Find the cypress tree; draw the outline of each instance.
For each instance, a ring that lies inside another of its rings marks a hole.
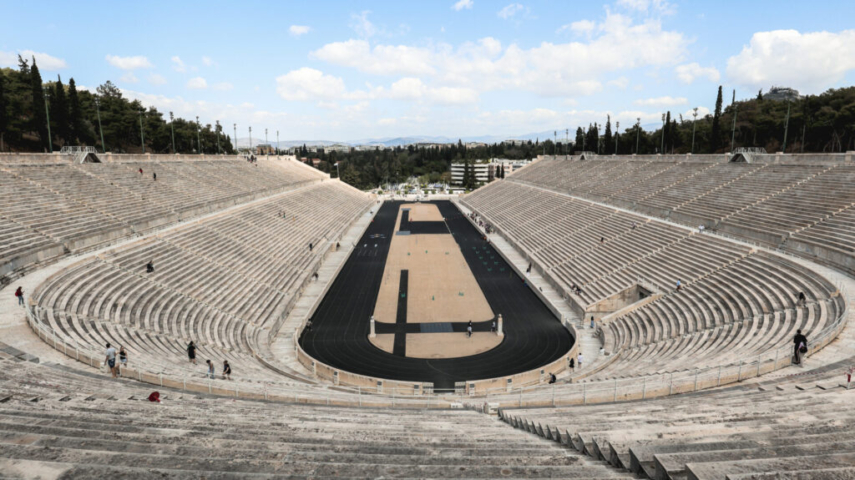
[[[0,151],[3,151],[5,146],[4,140],[5,142],[4,136],[9,124],[8,107],[8,102],[5,84],[5,76],[0,69]]]
[[[604,140],[604,153],[608,153],[613,151],[612,144],[612,133],[610,119],[610,115],[607,115],[607,122],[605,127]]]
[[[80,142],[86,137],[81,106],[76,86],[75,80],[71,78],[68,85],[69,122],[70,131],[68,141],[73,142]]]
[[[53,129],[52,134],[63,142],[63,145],[69,143],[70,134],[69,133],[69,109],[64,85],[62,83],[61,78],[58,74],[56,85],[55,83],[52,96],[49,106],[51,115],[51,122]]]
[[[42,149],[45,150],[48,148],[48,136],[46,115],[44,93],[42,79],[34,57],[30,69],[30,78],[32,97],[33,113],[31,129],[38,133]]]
[[[722,87],[719,85],[715,107],[710,142],[710,153],[714,153],[718,150],[720,142],[720,119],[722,111]]]
[[[670,149],[673,149],[673,133],[674,129],[671,123],[671,116],[669,110],[666,115],[665,132],[665,149],[663,153],[664,154],[668,152],[670,146]]]

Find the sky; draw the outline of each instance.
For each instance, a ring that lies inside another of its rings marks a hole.
[[[238,136],[262,138],[265,128],[272,142],[278,130],[281,140],[326,140],[349,141],[407,136],[468,137],[486,135],[517,135],[574,128],[611,117],[624,129],[640,118],[643,125],[655,125],[664,111],[690,116],[695,106],[702,115],[713,109],[718,85],[723,85],[727,102],[734,88],[738,98],[750,98],[774,85],[793,87],[808,95],[855,84],[855,4],[852,0],[802,1],[680,1],[676,0],[548,1],[507,0],[200,2],[51,2],[0,0],[4,20],[0,35],[0,67],[17,67],[17,54],[35,55],[44,80],[74,77],[78,85],[92,90],[109,79],[127,96],[190,120],[198,116],[204,124],[219,120],[229,134],[237,123]]]

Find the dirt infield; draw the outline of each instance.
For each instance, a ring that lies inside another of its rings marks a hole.
[[[453,236],[449,234],[421,234],[417,235],[396,235],[392,237],[383,276],[374,311],[375,320],[379,323],[396,324],[400,278],[402,269],[408,271],[408,281],[406,323],[479,322],[494,319],[494,314],[489,305]],[[502,339],[494,335],[476,334],[471,340],[463,333],[406,334],[406,356],[420,358],[451,358],[473,355],[494,348]],[[442,215],[435,204],[401,204],[396,221],[396,233],[400,225],[402,209],[409,208],[410,222],[429,221],[443,221]],[[392,352],[392,342],[383,335],[379,335],[370,342],[385,351]]]

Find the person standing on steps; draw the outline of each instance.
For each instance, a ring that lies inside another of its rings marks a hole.
[[[24,298],[23,287],[19,286],[14,293],[15,297],[17,297],[18,305],[22,305],[22,307],[25,303]]]
[[[139,168],[139,173],[142,177],[143,173],[144,173],[142,168]]]
[[[210,360],[206,360],[206,362],[208,366],[208,370],[207,374],[208,378],[213,379],[215,378],[215,369],[213,364],[211,360],[209,359]]]
[[[195,343],[191,340],[188,345],[187,347],[188,359],[189,357],[189,362],[195,365],[197,363],[196,360],[196,348]]]
[[[526,272],[527,274],[531,272],[532,267],[532,263],[530,262],[527,267]]]
[[[467,337],[470,338],[471,338],[472,334],[472,328],[471,323],[467,328]]]
[[[801,364],[803,357],[807,352],[807,339],[805,335],[803,335],[801,330],[799,329],[793,339],[794,345],[794,354],[793,363],[797,365]]]
[[[118,371],[119,376],[121,376],[121,368],[127,368],[128,359],[128,355],[126,351],[123,346],[120,346],[119,352],[118,353],[119,357],[119,361],[120,367],[122,367],[118,369]]]
[[[153,181],[156,181],[157,179],[157,177],[156,172],[153,172],[152,177],[153,177]]]
[[[551,372],[550,377],[549,384],[555,384],[557,380],[556,374],[552,373]]]
[[[806,305],[806,297],[803,291],[798,292],[798,299],[796,305],[797,307]]]
[[[591,316],[590,321],[590,328],[595,328],[594,316]]]
[[[106,344],[105,359],[105,363],[110,370],[112,377],[115,378],[117,377],[116,370],[116,349],[109,343]]]
[[[310,253],[313,249],[313,243],[310,242],[309,245],[309,247]]]
[[[676,283],[676,290],[674,291],[680,291],[681,289],[681,281],[679,278]]]
[[[227,380],[231,380],[230,376],[231,374],[231,368],[229,363],[228,360],[224,360],[223,367],[223,379]]]
[[[154,269],[153,260],[149,260],[151,261],[146,264],[146,272],[149,273],[153,273],[154,271]]]
[[[577,362],[578,366],[581,370],[582,367],[583,361],[583,356],[581,352],[578,353]]]

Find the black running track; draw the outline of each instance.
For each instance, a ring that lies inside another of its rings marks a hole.
[[[483,241],[480,234],[450,201],[437,201],[437,205],[448,228],[460,247],[468,264],[493,312],[503,316],[505,337],[496,348],[477,355],[450,359],[420,359],[401,356],[398,338],[405,335],[396,334],[395,353],[388,353],[372,345],[368,338],[370,328],[369,321],[375,306],[401,201],[384,203],[340,272],[312,318],[312,331],[305,331],[300,340],[303,349],[311,356],[324,363],[348,372],[388,379],[421,382],[433,382],[435,390],[453,389],[455,382],[504,376],[531,370],[552,362],[568,352],[573,343],[573,338],[560,322],[492,247]],[[377,322],[376,333],[392,333],[400,329],[417,332],[421,324],[384,325]],[[489,331],[491,321],[474,323],[474,331]],[[453,323],[452,330],[465,336],[466,324]],[[409,222],[411,230],[420,223],[442,223],[438,222]],[[401,288],[408,288],[403,277]],[[437,228],[430,225],[431,234]]]

